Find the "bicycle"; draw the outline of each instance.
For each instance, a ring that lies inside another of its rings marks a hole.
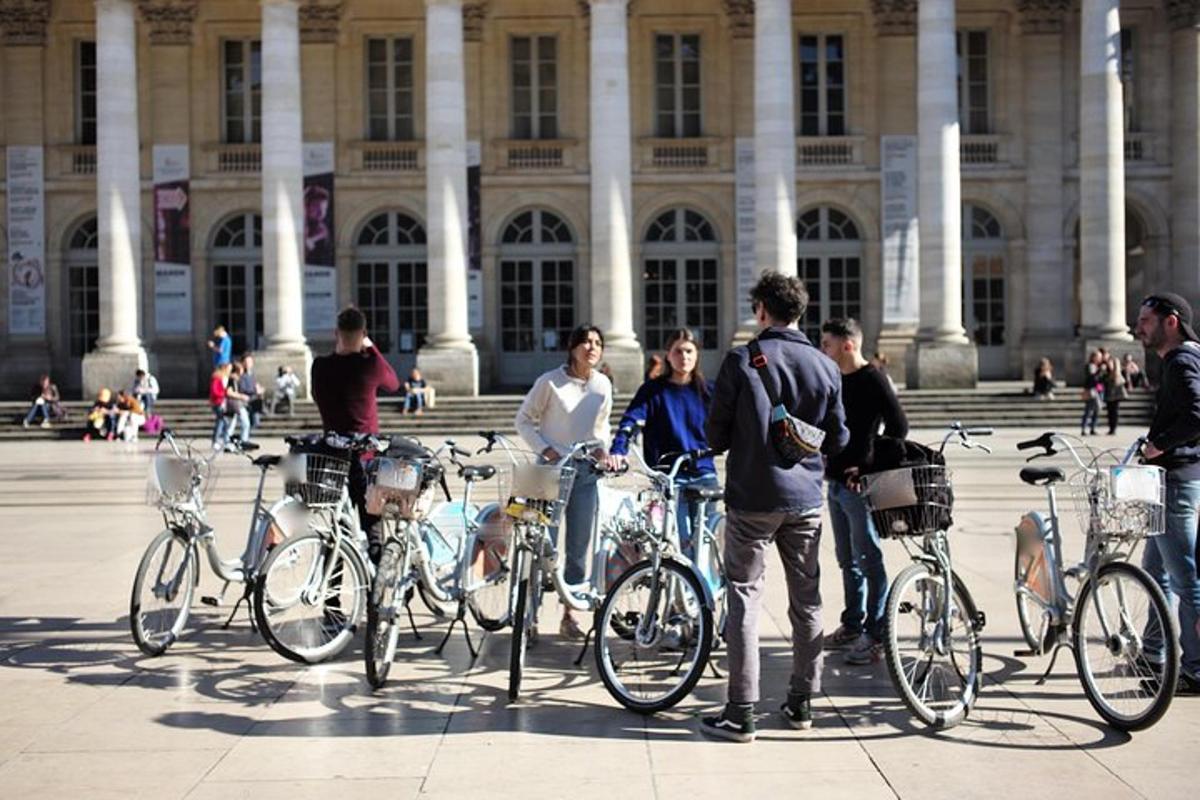
[[[276,547],[263,565],[254,592],[254,613],[265,640],[280,655],[297,663],[315,664],[337,656],[352,640],[364,613],[375,569],[368,555],[367,538],[347,488],[352,459],[386,451],[390,440],[368,434],[343,435],[328,433],[286,438],[290,450],[281,463],[286,493],[302,502],[309,513],[309,530]]]
[[[449,439],[436,453],[411,440],[398,447],[395,441],[385,457],[373,460],[369,471],[368,512],[380,514],[384,528],[384,544],[367,611],[366,645],[364,652],[368,680],[375,689],[383,686],[395,657],[399,634],[398,616],[401,597],[406,605],[414,590],[421,587],[435,604],[452,604],[457,611],[435,653],[441,653],[457,624],[461,623],[471,656],[478,656],[464,618],[467,607],[481,627],[495,630],[503,620],[489,614],[487,605],[477,601],[477,595],[486,591],[504,603],[507,595],[507,568],[493,558],[491,570],[475,580],[475,568],[479,562],[478,533],[480,528],[471,498],[475,482],[490,480],[497,472],[493,466],[466,466],[456,459],[470,455]],[[433,496],[439,484],[447,498],[444,517],[458,517],[463,532],[451,541],[435,522],[439,510],[433,508]],[[439,457],[444,451],[466,485],[461,503],[452,503],[444,478],[444,468]]]
[[[1072,648],[1082,688],[1093,708],[1112,727],[1126,731],[1145,729],[1163,717],[1173,698],[1179,669],[1178,635],[1167,599],[1151,576],[1128,560],[1143,538],[1164,532],[1165,472],[1159,467],[1132,463],[1146,440],[1139,438],[1114,465],[1102,463],[1112,457],[1053,431],[1017,445],[1019,450],[1042,449],[1027,461],[1058,455],[1064,447],[1078,469],[1070,481],[1060,467],[1024,467],[1019,474],[1023,483],[1046,488],[1049,519],[1034,510],[1025,514],[1016,530],[1014,589],[1019,622],[1028,649],[1014,653],[1017,657],[1036,656],[1052,650],[1051,660],[1038,685],[1046,681],[1062,648]],[[1065,483],[1075,496],[1085,539],[1083,560],[1072,567],[1065,566],[1056,484]],[[1073,593],[1067,585],[1067,577],[1078,583]],[[1087,460],[1079,453],[1086,448]]]
[[[234,439],[230,443],[233,451],[246,457],[260,471],[244,549],[239,558],[223,559],[218,549],[216,532],[207,522],[206,498],[215,484],[215,461],[221,450],[210,450],[206,457],[186,442],[182,451],[173,432],[165,427],[159,434],[151,466],[149,499],[162,513],[165,528],[150,542],[136,570],[130,602],[130,622],[133,639],[141,651],[150,657],[161,655],[180,637],[188,620],[193,595],[199,583],[199,549],[204,548],[210,568],[224,582],[221,597],[232,582],[245,587],[223,627],[228,628],[243,602],[248,602],[269,547],[286,538],[286,517],[302,510],[293,498],[285,497],[264,508],[263,497],[267,473],[279,464],[280,455],[250,455],[259,445]],[[202,597],[202,602],[213,607],[220,603],[217,597]],[[161,450],[164,443],[170,447],[170,453]],[[251,628],[258,630],[252,617]]]
[[[650,480],[653,488],[638,494],[640,507],[633,523],[621,532],[623,539],[647,556],[624,571],[614,582],[594,616],[596,666],[607,691],[626,708],[647,715],[672,707],[692,691],[709,661],[715,641],[723,630],[723,611],[726,593],[716,532],[722,518],[710,524],[701,510],[693,520],[694,557],[689,558],[680,542],[675,508],[678,494],[677,480],[682,469],[712,455],[712,450],[699,450],[666,456],[660,466],[671,465],[664,471],[649,468],[639,450],[633,447],[638,472]],[[720,488],[700,487],[683,490],[694,494],[697,501],[714,502],[724,495]],[[633,442],[637,432],[626,431]]]
[[[992,435],[990,428],[969,429],[956,422],[949,429],[929,463],[863,475],[863,499],[882,538],[899,538],[914,563],[903,569],[890,586],[885,612],[884,654],[892,681],[906,707],[927,726],[943,730],[957,725],[970,713],[982,685],[982,656],[980,635],[987,621],[960,577],[953,569],[948,536],[954,499],[950,472],[944,465],[944,449],[952,438],[965,449],[991,450],[970,437]]]

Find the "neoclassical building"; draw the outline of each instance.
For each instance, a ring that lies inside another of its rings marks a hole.
[[[745,291],[764,267],[798,272],[812,295],[807,330],[834,316],[854,315],[911,386],[949,387],[1027,375],[1041,355],[1072,371],[1088,346],[1134,347],[1127,331],[1143,292],[1167,285],[1200,302],[1200,0],[176,0],[0,0],[0,276],[0,386],[11,396],[47,371],[71,394],[123,382],[136,366],[153,363],[168,395],[199,393],[211,363],[205,342],[217,323],[229,328],[237,348],[258,353],[260,376],[330,348],[333,314],[346,303],[363,308],[376,341],[399,370],[417,364],[447,393],[520,386],[561,359],[569,329],[587,320],[603,327],[620,388],[633,389],[644,357],[677,325],[696,330],[710,371],[729,344],[752,333]]]

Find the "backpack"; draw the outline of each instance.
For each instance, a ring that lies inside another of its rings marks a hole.
[[[881,536],[885,538],[925,530],[931,524],[941,530],[948,530],[953,523],[951,511],[954,499],[952,486],[948,480],[942,485],[930,485],[919,482],[912,487],[917,504],[872,511],[872,519]],[[866,474],[870,485],[870,475],[922,466],[945,466],[945,459],[941,452],[913,441],[893,437],[879,436],[875,443],[874,457]]]

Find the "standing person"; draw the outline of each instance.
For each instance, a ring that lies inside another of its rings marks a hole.
[[[324,430],[345,434],[379,434],[377,396],[379,392],[393,393],[399,390],[400,382],[395,372],[367,334],[365,314],[355,307],[347,307],[337,316],[335,352],[314,359],[311,371],[311,385]],[[360,459],[351,462],[348,484],[349,494],[357,509],[363,530],[367,533],[370,559],[377,564],[383,548],[375,524],[379,518],[366,513],[367,475]]]
[[[160,391],[159,384],[155,376],[143,369],[137,369],[134,378],[128,393],[135,397],[142,406],[147,417],[153,413],[153,409]]]
[[[853,319],[831,319],[822,326],[821,350],[837,364],[842,377],[842,395],[849,441],[845,449],[827,460],[826,469],[830,518],[838,564],[842,574],[845,607],[841,616],[841,626],[825,639],[826,645],[836,648],[850,646],[844,661],[855,666],[881,661],[888,584],[880,538],[860,492],[859,479],[869,468],[873,459],[875,441],[882,425],[884,435],[902,439],[908,432],[907,418],[887,377],[866,360],[861,353],[863,334],[860,325]]]
[[[639,388],[622,417],[611,450],[610,467],[619,468],[625,463],[630,443],[623,430],[644,421],[643,450],[647,465],[656,466],[665,454],[708,448],[705,430],[712,388],[699,367],[699,343],[689,329],[679,329],[667,336],[665,347],[669,372],[647,381]],[[683,490],[689,487],[719,487],[714,460],[710,457],[697,461],[687,475],[681,474],[676,483],[678,490],[677,514],[680,543],[687,557],[693,558],[692,523],[702,514],[710,513],[714,504],[690,500]]]
[[[238,382],[238,391],[247,397],[246,406],[249,418],[249,426],[245,440],[249,441],[249,435],[250,431],[260,426],[263,409],[263,386],[258,382],[254,372],[254,358],[252,352],[245,352],[241,359],[242,373]]]
[[[525,397],[516,417],[516,428],[525,442],[546,463],[558,462],[576,442],[591,439],[599,440],[603,445],[593,456],[606,459],[609,436],[609,420],[612,408],[612,387],[610,381],[596,369],[603,357],[604,340],[602,331],[595,326],[583,325],[571,331],[568,342],[568,362],[541,375]],[[564,567],[564,581],[572,586],[585,581],[589,547],[597,508],[597,474],[584,463],[579,463],[565,514],[565,535],[559,536]],[[559,633],[569,639],[582,639],[584,634],[565,604]]]
[[[250,396],[242,391],[242,383],[245,372],[241,362],[234,362],[231,367],[226,387],[226,406],[225,411],[229,426],[228,438],[238,438],[243,442],[251,442],[251,422],[249,408]]]
[[[227,388],[231,371],[231,365],[227,363],[215,368],[210,377],[209,394],[209,404],[214,417],[214,424],[212,438],[213,448],[225,447],[229,434],[229,421],[227,415]]]
[[[1144,454],[1148,462],[1162,467],[1167,471],[1165,532],[1161,535],[1147,538],[1142,565],[1159,582],[1171,605],[1175,595],[1179,601],[1180,644],[1182,652],[1180,680],[1175,694],[1200,695],[1200,577],[1197,572],[1197,526],[1200,515],[1200,339],[1195,331],[1192,310],[1184,298],[1174,293],[1158,293],[1143,300],[1135,328],[1138,339],[1162,359],[1161,381],[1157,393],[1157,406],[1148,434]]]
[[[754,705],[759,699],[758,620],[765,587],[765,557],[772,542],[779,551],[787,584],[792,635],[792,672],[783,716],[795,728],[811,727],[811,695],[821,690],[822,638],[819,555],[822,496],[823,456],[835,456],[849,441],[841,399],[841,378],[835,364],[821,354],[797,327],[809,300],[802,282],[797,278],[769,270],[750,291],[751,307],[762,332],[749,346],[736,347],[725,356],[717,379],[705,433],[712,449],[729,452],[725,499],[728,512],[724,560],[729,589],[726,639],[729,655],[728,701],[720,714],[702,719],[702,733],[746,743],[755,737]],[[825,434],[820,448],[796,463],[785,460],[773,446],[772,394],[788,413],[802,422],[810,442]],[[752,360],[751,345],[759,350]]]
[[[1081,420],[1081,437],[1088,434],[1095,435],[1104,390],[1103,373],[1103,354],[1098,350],[1092,352],[1086,365],[1082,397],[1084,401],[1084,408]]]
[[[207,342],[208,348],[212,351],[213,365],[214,369],[232,363],[232,340],[223,325],[217,325],[213,331],[213,338]]]
[[[1118,361],[1115,355],[1108,353],[1103,372],[1103,395],[1107,413],[1108,435],[1115,435],[1119,422],[1119,411],[1120,403],[1127,398],[1127,391],[1124,378]]]

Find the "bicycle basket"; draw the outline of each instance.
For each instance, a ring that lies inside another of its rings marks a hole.
[[[1110,465],[1106,468],[1082,471],[1071,478],[1070,487],[1075,500],[1076,516],[1085,535],[1092,534],[1124,543],[1135,542],[1143,536],[1154,536],[1163,533],[1165,526],[1165,471],[1160,467],[1148,465]]]
[[[380,457],[372,460],[368,468],[369,483],[366,495],[367,510],[369,514],[392,516],[399,519],[414,520],[426,518],[432,508],[437,481],[442,475],[437,465],[420,459]]]
[[[509,490],[500,497],[506,514],[515,519],[553,527],[559,525],[570,495],[576,472],[574,466],[526,463],[514,465],[509,481],[501,481],[501,486],[509,482]]]
[[[881,537],[886,538],[923,535],[948,530],[952,523],[953,494],[949,472],[945,466],[929,465],[889,470],[864,476],[863,499]]]
[[[159,452],[152,457],[148,481],[147,500],[149,504],[158,506],[184,503],[190,499],[194,476],[196,472],[193,462],[170,453]]]
[[[350,463],[347,459],[322,453],[306,452],[292,452],[285,457],[281,466],[281,471],[284,478],[286,493],[302,502],[310,508],[331,507],[339,502],[348,478]]]

